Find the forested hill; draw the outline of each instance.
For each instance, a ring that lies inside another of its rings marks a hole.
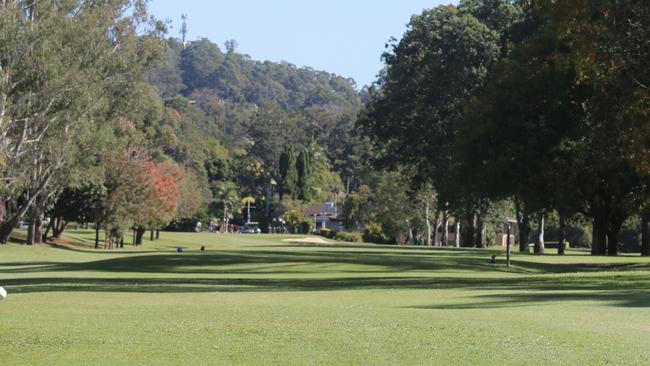
[[[164,56],[149,69],[148,80],[158,95],[154,104],[163,107],[161,116],[154,116],[140,128],[145,134],[147,147],[154,159],[165,160],[170,159],[182,166],[191,166],[206,194],[207,211],[201,213],[207,217],[224,217],[224,201],[240,202],[224,196],[253,197],[265,208],[253,213],[255,220],[266,223],[273,217],[279,217],[290,208],[301,208],[306,204],[335,200],[335,195],[345,190],[344,183],[359,178],[358,167],[368,165],[358,163],[358,143],[353,133],[357,116],[363,105],[361,92],[357,90],[354,80],[305,67],[301,68],[285,62],[255,61],[245,54],[236,53],[236,41],[226,42],[224,51],[210,40],[202,39],[184,44],[179,40],[171,38],[164,41]],[[242,219],[239,211],[233,210],[234,218]]]
[[[207,38],[192,42],[184,46],[179,40],[169,38],[164,62],[153,69],[150,74],[150,81],[159,91],[163,99],[182,95],[188,97],[202,98],[217,97],[223,101],[243,105],[247,104],[258,105],[274,104],[289,112],[301,111],[312,106],[328,106],[343,109],[360,107],[361,101],[353,80],[322,71],[317,71],[307,67],[300,68],[286,62],[254,61],[247,55],[237,53],[235,49],[236,41],[227,41],[225,52]]]

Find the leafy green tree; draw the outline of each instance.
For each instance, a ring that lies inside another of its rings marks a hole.
[[[145,71],[160,49],[157,40],[161,28],[159,23],[150,23],[144,6],[140,1],[112,0],[98,5],[94,2],[84,1],[54,2],[6,1],[1,4],[0,21],[0,38],[2,50],[0,98],[2,102],[0,150],[4,164],[0,211],[0,242],[6,242],[17,221],[29,210],[32,224],[29,230],[29,239],[33,242],[40,240],[40,220],[44,211],[69,178],[75,178],[89,169],[74,169],[94,160],[90,140],[99,146],[104,140],[97,138],[107,123],[134,116],[144,109],[139,103],[147,94],[139,94],[143,91]],[[19,200],[25,193],[28,197]]]
[[[154,64],[149,72],[148,77],[149,82],[155,87],[160,95],[164,98],[170,98],[178,96],[182,92],[185,87],[183,83],[183,77],[180,66],[181,58],[181,52],[183,48],[183,44],[175,39],[168,39],[166,43],[166,48],[162,60]]]
[[[452,139],[452,123],[462,115],[463,105],[477,88],[483,85],[490,67],[499,57],[498,35],[472,16],[460,14],[454,6],[440,6],[412,18],[407,33],[383,57],[387,67],[376,88],[371,90],[371,98],[361,122],[365,130],[374,138],[380,152],[379,161],[389,166],[406,164],[416,166],[419,174],[441,181],[446,174]]]
[[[187,86],[186,92],[190,90],[197,89],[215,87],[217,80],[217,72],[222,64],[225,60],[225,56],[217,45],[204,38],[197,41],[191,42],[181,51],[180,66],[182,72],[183,82]]]
[[[92,186],[77,188],[65,188],[57,198],[52,208],[48,213],[51,219],[47,229],[43,236],[43,241],[47,238],[50,228],[52,230],[54,238],[60,238],[66,227],[69,223],[74,221],[78,223],[83,223],[94,222],[93,215],[92,205],[95,194],[94,190]]]
[[[564,221],[579,212],[593,218],[593,254],[617,254],[618,234],[625,219],[637,210],[646,195],[645,181],[635,170],[627,152],[632,135],[643,136],[634,126],[641,115],[629,108],[643,99],[631,88],[633,81],[614,66],[603,70],[604,65],[616,65],[601,59],[602,48],[608,44],[602,40],[604,29],[599,26],[594,14],[605,14],[607,7],[602,4],[580,2],[556,4],[548,2],[535,2],[526,5],[527,18],[517,44],[509,57],[497,67],[484,95],[478,98],[467,108],[470,112],[458,132],[464,141],[459,145],[469,150],[461,157],[468,170],[480,175],[483,188],[497,195],[515,194],[522,249],[528,241],[530,213],[550,208],[558,209]],[[543,252],[543,246],[536,244],[536,252]],[[499,131],[499,139],[494,139],[494,131]]]
[[[296,160],[297,182],[296,181],[297,196],[299,200],[308,201],[310,198],[310,191],[311,187],[309,186],[311,171],[310,160],[310,156],[309,152],[305,149],[301,149]]]
[[[359,230],[372,219],[371,203],[372,193],[370,187],[363,185],[358,191],[348,195],[343,204],[343,216],[346,222],[346,226],[348,230]]]
[[[369,210],[364,214],[372,216],[371,221],[381,227],[383,234],[387,237],[388,241],[401,244],[409,241],[416,217],[418,212],[415,207],[415,203],[409,191],[410,187],[410,183],[407,176],[398,171],[381,174],[376,187],[372,192],[372,196],[369,207],[365,208],[362,206],[361,210]]]
[[[280,198],[282,199],[284,195],[288,195],[292,198],[296,198],[298,189],[297,185],[299,177],[297,169],[295,152],[293,146],[286,146],[280,157],[279,166],[280,190]]]
[[[489,76],[489,72],[505,51],[502,39],[506,39],[510,27],[517,22],[520,12],[516,6],[506,0],[486,2],[478,1],[462,1],[459,7],[443,6],[424,11],[421,15],[412,17],[408,30],[400,41],[393,44],[383,57],[386,64],[386,69],[375,86],[369,90],[370,99],[359,123],[375,145],[377,167],[402,167],[414,168],[414,181],[432,184],[440,196],[441,211],[447,213],[451,202],[460,216],[468,217],[463,226],[469,236],[467,243],[483,242],[474,234],[482,231],[474,225],[481,225],[480,217],[474,217],[481,212],[485,202],[484,198],[471,193],[472,189],[466,186],[460,174],[455,173],[456,160],[453,156],[456,137],[455,124],[463,117],[466,103],[474,96],[481,92]]]
[[[296,209],[292,209],[284,213],[283,217],[290,232],[295,234],[300,233],[302,226],[303,222],[305,221],[305,217],[304,213],[300,210]]]

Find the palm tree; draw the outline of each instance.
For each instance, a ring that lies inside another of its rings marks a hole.
[[[229,207],[231,211],[235,211],[236,207],[239,203],[239,194],[237,186],[231,182],[220,182],[217,186],[215,192],[215,200],[219,202],[223,205],[223,217],[220,232],[224,233],[227,232],[228,225],[229,221]]]
[[[243,198],[241,202],[247,206],[247,222],[245,223],[249,224],[251,222],[250,218],[251,218],[250,212],[251,204],[253,204],[256,202],[254,198],[249,196],[244,198]]]

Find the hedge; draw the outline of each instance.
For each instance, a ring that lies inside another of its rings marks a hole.
[[[359,242],[357,243],[363,242],[363,238],[361,233],[355,232],[340,232],[335,235],[334,239],[338,241],[351,242]]]

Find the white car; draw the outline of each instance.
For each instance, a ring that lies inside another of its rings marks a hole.
[[[240,228],[240,233],[245,234],[257,234],[261,233],[261,229],[257,227],[243,226],[241,227]]]

